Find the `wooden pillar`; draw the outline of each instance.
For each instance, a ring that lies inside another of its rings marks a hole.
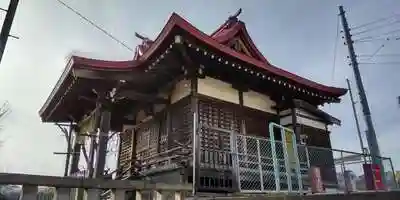
[[[242,89],[238,89],[239,102],[240,108],[242,115],[241,119],[240,120],[240,133],[244,135],[246,134],[246,125],[244,117],[245,115],[244,102],[243,95],[243,91]]]
[[[96,134],[100,125],[102,108],[102,104],[101,102],[102,98],[101,94],[97,94],[99,95],[97,98],[96,103],[96,107],[94,113],[94,121],[95,121],[94,125],[94,129],[90,135],[91,143],[89,154],[89,162],[88,166],[89,174],[88,178],[93,178],[94,176],[94,158],[95,152],[97,148],[96,139]]]
[[[326,148],[332,148],[331,144],[330,133],[328,127],[327,123],[326,125],[325,123],[325,129],[326,133],[327,141],[328,142]]]
[[[22,191],[20,195],[21,195],[19,199],[22,200],[32,200],[37,199],[38,187],[39,186],[33,185],[23,185],[22,187]]]
[[[70,162],[71,154],[73,153],[72,150],[72,145],[71,143],[73,127],[73,123],[71,120],[69,127],[69,129],[67,133],[67,150],[66,159],[65,163],[64,176],[68,176],[69,174]]]
[[[300,140],[300,134],[302,134],[301,131],[300,127],[297,122],[297,117],[296,108],[294,106],[291,108],[292,116],[292,124],[294,133],[296,137],[296,142],[299,142]]]
[[[193,166],[193,195],[196,196],[198,187],[200,186],[200,147],[198,125],[198,94],[198,71],[200,67],[195,63],[191,59],[186,49],[182,36],[176,34],[175,38],[175,43],[178,49],[182,59],[184,62],[183,64],[185,68],[185,73],[190,81],[191,85],[190,90],[191,110],[193,118],[193,122],[192,123],[193,127],[192,132],[192,138]]]
[[[107,147],[108,139],[108,134],[110,130],[111,115],[111,111],[103,110],[101,114],[100,124],[99,129],[99,136],[98,140],[99,142],[97,150],[97,156],[95,172],[95,177],[98,178],[103,176],[105,164]]]
[[[166,124],[165,128],[166,134],[166,150],[170,150],[169,149],[171,143],[170,139],[171,140],[170,136],[172,124],[172,118],[171,116],[172,108],[175,108],[170,104],[171,100],[171,93],[168,97],[168,100],[169,104],[166,108]]]
[[[130,164],[131,168],[130,169],[128,173],[131,177],[133,173],[131,172],[137,167],[135,166],[136,160],[136,143],[137,139],[136,134],[136,129],[134,129],[131,134],[132,134],[131,139],[131,147]]]
[[[69,173],[70,175],[79,171],[78,164],[79,166],[80,152],[81,146],[80,142],[79,129],[77,125],[73,125],[72,131],[71,133],[75,134],[75,139],[72,151],[73,152],[72,155],[70,172]]]

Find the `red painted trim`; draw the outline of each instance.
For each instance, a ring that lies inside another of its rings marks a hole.
[[[249,35],[244,22],[240,21],[237,21],[231,28],[223,30],[223,27],[227,26],[225,22],[225,26],[222,26],[218,29],[222,29],[213,34],[212,37],[220,43],[225,43],[229,41],[238,35],[240,38],[244,40],[245,44],[249,50],[255,57],[257,59],[268,64],[270,63],[267,60],[263,55],[258,49]]]
[[[79,57],[75,57],[75,67],[85,67],[102,70],[125,70],[134,68],[139,66],[149,58],[159,47],[174,27],[179,27],[207,45],[220,51],[230,56],[257,67],[277,76],[285,77],[291,81],[304,85],[323,92],[329,93],[333,96],[340,96],[345,94],[347,90],[342,88],[329,87],[301,77],[272,65],[267,62],[264,62],[240,53],[224,45],[198,29],[174,12],[157,38],[147,51],[140,57],[138,61],[108,61]],[[256,49],[247,32],[243,26],[240,30],[244,30],[243,33],[249,41],[247,42]],[[265,59],[259,51],[257,50],[260,55]]]
[[[72,56],[73,64],[74,62],[73,68],[88,68],[104,70],[116,70],[131,69],[137,66],[138,62],[130,60],[131,61],[110,61],[94,59],[77,56]]]
[[[284,77],[292,81],[302,84],[302,85],[311,87],[317,90],[329,93],[336,96],[336,95],[340,96],[346,93],[348,91],[345,89],[326,86],[307,79],[306,79],[284,70],[260,61],[238,52],[226,46],[219,43],[213,39],[203,32],[199,30],[182,18],[174,13],[172,17],[171,17],[176,24],[177,25],[201,41],[205,42],[208,45],[219,50],[224,53],[241,60],[244,62],[251,64],[259,68],[264,69],[269,72],[276,75]]]

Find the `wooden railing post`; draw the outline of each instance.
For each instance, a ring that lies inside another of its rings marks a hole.
[[[162,192],[158,190],[154,190],[156,191],[153,191],[153,200],[162,200]]]
[[[111,200],[125,200],[126,198],[126,190],[120,189],[113,189],[112,192],[111,196]]]
[[[38,188],[37,186],[29,185],[23,185],[21,194],[19,199],[22,200],[36,200],[37,198]]]
[[[57,188],[54,197],[53,195],[53,200],[70,200],[71,193],[71,189],[69,188]]]
[[[142,192],[138,190],[136,191],[135,192],[135,200],[142,200]]]
[[[86,189],[85,192],[86,190],[85,200],[99,200],[100,198],[100,196],[101,190],[97,189]]]
[[[174,197],[173,195],[173,200],[183,200],[183,193],[179,191],[177,191],[173,193]]]
[[[99,200],[104,190],[110,191],[112,200],[123,200],[134,195],[135,200],[143,200],[145,197],[142,192],[151,193],[151,200],[161,200],[165,198],[176,200],[183,200],[187,192],[192,191],[192,186],[189,184],[177,184],[179,185],[164,183],[148,183],[144,181],[136,180],[107,180],[85,179],[80,179],[68,177],[57,177],[36,175],[16,174],[10,174],[0,173],[0,184],[4,184],[23,185],[19,200],[33,200],[45,198],[55,200]],[[38,186],[52,187],[41,193],[38,194]],[[114,188],[111,191],[110,188]]]

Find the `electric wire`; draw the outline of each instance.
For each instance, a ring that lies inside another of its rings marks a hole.
[[[337,50],[337,46],[339,38],[339,15],[337,15],[336,30],[336,36],[334,46],[333,63],[331,75],[331,81],[335,80],[334,79],[336,64]]]
[[[372,60],[375,56],[376,55],[384,48],[382,47],[386,47],[385,46],[388,41],[384,41],[371,55],[366,61],[372,61]]]
[[[371,25],[381,22],[391,19],[395,17],[400,16],[400,14],[395,14],[385,17],[369,22],[356,26],[351,28],[351,30],[355,30],[361,28]]]
[[[373,65],[377,64],[382,65],[399,65],[400,63],[400,62],[361,62],[358,64],[365,65]]]
[[[396,41],[400,40],[400,35],[398,36],[393,36],[380,38],[370,39],[356,41],[355,43],[360,43],[369,42],[380,41],[384,40],[382,41]]]
[[[380,54],[376,55],[368,54],[360,54],[362,55],[357,55],[357,57],[369,57],[373,56],[378,57],[398,57],[396,56],[400,57],[400,54]]]
[[[120,40],[107,31],[103,28],[98,25],[89,19],[73,8],[68,5],[64,2],[60,0],[57,0],[58,2],[71,11],[77,15],[82,19],[84,20],[102,32],[113,40],[121,45],[130,51],[132,52],[135,51],[124,42]]]
[[[386,35],[388,35],[392,33],[400,32],[400,29],[397,29],[393,30],[379,34],[380,35],[375,35],[363,37],[359,38],[354,40],[354,42],[363,40],[372,39]]]
[[[374,31],[378,29],[386,27],[390,25],[397,24],[395,23],[400,23],[400,20],[397,20],[390,23],[386,24],[385,24],[371,28],[366,29],[362,31],[357,32],[352,34],[352,36],[355,36],[365,33],[372,31]]]

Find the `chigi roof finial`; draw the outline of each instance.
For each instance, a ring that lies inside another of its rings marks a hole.
[[[147,37],[143,36],[136,32],[135,31],[135,36],[140,39],[144,41],[148,41],[151,40]]]
[[[242,9],[240,7],[239,9],[235,14],[230,16],[229,18],[230,20],[234,19],[237,20],[238,16],[242,13]]]

